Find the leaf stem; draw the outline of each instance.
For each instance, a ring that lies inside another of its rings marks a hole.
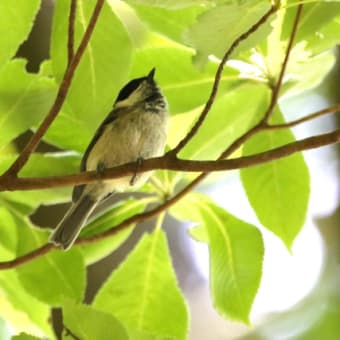
[[[162,227],[163,222],[165,217],[165,212],[164,210],[158,215],[156,224],[155,229],[156,232],[160,231]]]

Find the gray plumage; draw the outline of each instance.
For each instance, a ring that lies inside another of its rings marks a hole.
[[[62,245],[64,249],[69,249],[79,234],[83,226],[94,209],[98,202],[93,200],[89,195],[83,195],[77,202],[73,204],[64,217],[53,234],[52,233],[51,242]]]
[[[135,79],[129,82],[119,93],[112,110],[97,130],[85,153],[81,163],[81,170],[95,170],[99,171],[126,163],[162,155],[166,143],[167,125],[167,105],[165,100],[153,78],[154,74],[154,68],[146,77]],[[98,203],[114,192],[126,190],[131,184],[131,175],[116,179],[101,181],[86,185],[76,186],[73,191],[72,198],[74,202],[70,209],[50,237],[50,242],[60,245],[65,249],[70,248]],[[133,185],[139,186],[145,183],[151,173],[142,173],[134,178]]]

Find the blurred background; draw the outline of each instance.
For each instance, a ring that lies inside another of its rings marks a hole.
[[[251,320],[253,324],[252,328],[226,320],[217,314],[211,304],[208,279],[209,273],[208,252],[206,246],[193,241],[187,234],[188,224],[183,224],[169,217],[166,220],[166,230],[168,234],[171,252],[178,279],[190,307],[191,319],[190,340],[249,339],[318,339],[333,340],[340,339],[340,145],[333,146],[307,152],[305,156],[311,173],[311,197],[308,215],[305,226],[295,241],[291,255],[280,241],[269,232],[264,229],[265,254],[262,283],[253,307]],[[340,48],[334,48],[339,60],[332,71],[318,88],[303,96],[281,102],[283,112],[292,117],[309,113],[340,102]],[[41,61],[49,57],[49,41],[53,11],[53,0],[43,0],[42,6],[29,39],[23,44],[17,55],[28,59],[27,68],[29,72],[37,72]],[[249,205],[239,179],[238,172],[230,172],[215,186],[200,188],[210,194],[217,203],[236,215],[242,215],[248,222],[260,225]],[[142,233],[152,228],[152,220],[139,226],[123,246],[107,258],[89,267],[86,302],[90,302],[104,280],[134,246]],[[295,135],[300,138],[340,127],[340,114],[322,118],[294,129]],[[67,203],[51,207],[41,207],[32,217],[33,222],[43,225],[47,219],[54,226],[68,208]],[[17,140],[17,147],[21,148],[30,136],[29,131]],[[51,150],[49,145],[41,145],[40,151]],[[53,311],[54,319],[58,319],[58,311]]]

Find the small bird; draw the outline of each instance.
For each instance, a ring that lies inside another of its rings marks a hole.
[[[136,161],[137,167],[145,159],[162,155],[166,144],[168,112],[167,103],[154,79],[155,67],[146,76],[132,80],[121,89],[111,111],[99,127],[87,148],[81,162],[80,171],[91,171],[96,170],[99,174],[105,169]],[[97,182],[74,187],[72,196],[73,204],[50,237],[50,242],[62,247],[66,250],[70,248],[78,236],[90,215],[99,203],[115,192],[123,191],[132,186],[139,186],[145,183],[150,176],[150,172],[145,172],[137,175],[137,170],[134,175],[110,180],[101,180]]]

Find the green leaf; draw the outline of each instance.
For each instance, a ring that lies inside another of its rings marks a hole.
[[[65,297],[78,301],[82,300],[85,288],[85,280],[86,276],[84,260],[78,249],[74,248],[67,252],[57,250],[51,251],[44,255],[38,257],[33,260],[22,265],[16,269],[19,278],[26,291],[40,300],[52,305],[60,305]],[[44,232],[30,226],[28,222],[22,219],[17,219],[18,229],[19,229],[18,240],[17,255],[21,255],[39,247],[47,241],[47,237],[49,233]]]
[[[308,40],[308,47],[312,50],[314,54],[327,50],[332,49],[338,44],[339,44],[340,40],[338,33],[340,29],[340,14],[328,21],[328,23],[318,30],[317,34],[312,35]],[[337,9],[337,10],[339,14],[339,9]]]
[[[22,284],[28,292],[42,301],[52,305],[59,305],[64,297],[72,298],[77,301],[82,301],[85,288],[85,267],[83,259],[80,253],[77,249],[72,249],[66,253],[61,251],[54,251],[43,257],[41,257],[18,268],[19,277]],[[38,285],[37,282],[44,282]]]
[[[234,2],[220,5],[215,7],[199,16],[197,22],[185,34],[185,38],[189,45],[193,47],[197,50],[195,61],[198,65],[202,65],[206,62],[209,55],[214,55],[221,59],[232,43],[257,22],[270,8],[270,2],[261,0],[251,1],[244,1],[238,4]],[[251,43],[247,42],[243,47],[249,49],[250,46],[254,46],[262,40],[270,31],[270,25],[266,24],[265,30],[261,30],[260,34],[251,37]],[[240,46],[237,50],[241,51]]]
[[[146,73],[153,67],[156,67],[156,79],[160,86],[169,103],[170,111],[173,114],[186,111],[191,110],[205,103],[210,93],[215,76],[217,64],[213,62],[209,62],[203,72],[198,71],[192,64],[192,60],[193,52],[182,47],[154,47],[152,48],[146,48],[139,50],[134,54],[132,70],[130,77],[131,79]],[[220,86],[220,94],[227,92],[238,80],[239,72],[234,69],[226,67],[223,73]],[[172,69],[169,73],[169,65],[177,65]]]
[[[229,92],[217,99],[211,109],[199,130],[188,144],[184,148],[180,153],[180,157],[187,159],[215,159],[234,141],[256,123],[263,114],[263,108],[266,107],[269,99],[269,91],[268,87],[261,83],[252,83],[248,82],[235,87]],[[196,121],[201,112],[202,108],[191,111],[172,117],[170,123],[170,127],[168,135],[168,143],[170,147],[176,146],[188,132]],[[170,176],[172,187],[182,179],[192,178],[190,173],[170,172]],[[252,98],[252,105],[249,105],[249,98]]]
[[[179,141],[183,139],[191,128],[194,123],[198,118],[201,112],[202,108],[203,107],[199,107],[193,110],[176,115],[172,117],[169,122],[169,129],[167,139],[167,143],[170,148],[174,148],[179,142]],[[177,127],[181,127],[180,129]]]
[[[1,260],[9,260],[15,257],[17,241],[17,235],[16,224],[14,219],[11,213],[3,206],[0,209],[0,256]]]
[[[295,39],[295,43],[305,41],[308,49],[312,51],[314,55],[321,52],[334,47],[340,40],[338,33],[340,28],[340,3],[317,1],[316,3],[308,3],[304,4],[299,25]],[[287,40],[290,35],[296,12],[296,7],[287,8],[282,30],[282,40]]]
[[[266,228],[270,230],[282,240],[289,250],[295,238],[303,226],[307,210],[310,190],[309,185],[310,181],[308,169],[301,153],[287,157],[261,165],[243,169],[241,171],[241,176],[242,182],[249,200],[259,220]],[[258,134],[244,144],[243,155],[249,155],[272,149],[295,140],[293,134],[287,129],[263,132]],[[277,110],[274,115],[274,122],[278,123],[283,121],[281,113]]]
[[[306,0],[288,0],[287,3],[290,6],[297,6],[299,4],[306,4]],[[323,3],[340,2],[340,0],[308,0],[308,3],[323,2]]]
[[[163,34],[169,38],[181,43],[182,41],[183,33],[187,28],[189,26],[193,25],[197,16],[205,10],[205,8],[199,4],[184,8],[173,10],[170,9],[153,7],[145,5],[139,5],[133,2],[132,1],[133,7],[137,13],[140,18],[146,22],[153,31]]]
[[[52,333],[48,320],[50,313],[49,307],[38,300],[25,290],[21,283],[15,270],[0,271],[0,317],[3,317],[11,326],[11,328],[17,332],[27,332],[39,336],[50,336]],[[7,261],[15,258],[17,249],[18,239],[21,235],[22,228],[26,228],[25,222],[19,219],[3,206],[0,209],[0,261]]]
[[[123,221],[130,217],[143,211],[147,203],[147,199],[141,199],[137,200],[133,199],[129,199],[120,202],[112,208],[90,223],[84,229],[81,234],[81,236],[86,238],[93,235],[101,233],[113,227],[118,225]],[[119,247],[130,235],[134,228],[133,223],[132,225],[112,236],[100,241],[90,244],[80,246],[79,248],[84,257],[86,265],[89,265],[96,262],[105,257]]]
[[[148,27],[142,21],[138,16],[132,7],[125,2],[121,1],[111,0],[107,0],[109,5],[117,16],[122,22],[129,35],[131,41],[136,48],[143,46],[147,40],[149,32]]]
[[[10,141],[26,130],[39,123],[41,119],[45,116],[52,103],[56,93],[56,87],[54,82],[50,79],[34,74],[26,73],[25,66],[26,61],[17,59],[8,63],[0,69],[0,145],[4,146]]]
[[[57,118],[49,129],[44,137],[44,140],[51,144],[53,144],[60,148],[74,150],[81,152],[85,152],[85,150],[96,130],[99,124],[93,124],[91,129],[89,128],[86,115],[82,119],[82,117],[77,118],[72,116],[74,114],[67,113],[63,107],[63,110],[59,113]]]
[[[179,9],[191,6],[197,4],[197,0],[130,0],[127,2],[141,4],[149,6],[176,10],[174,9]],[[214,0],[201,0],[199,4],[205,5],[210,3],[214,3]]]
[[[210,287],[214,305],[221,315],[249,324],[249,314],[261,280],[264,247],[261,234],[257,228],[235,217],[222,208],[218,206],[207,197],[196,193],[193,193],[181,200],[178,204],[177,211],[180,210],[180,214],[182,218],[189,219],[193,218],[203,225],[205,230],[201,227],[195,227],[194,237],[202,241],[207,241],[209,246],[210,260]],[[191,208],[185,217],[186,210],[190,205]],[[195,210],[197,211],[191,216],[191,212]]]
[[[12,333],[10,329],[9,330],[9,325],[7,324],[5,320],[0,317],[0,333],[2,337],[2,340],[9,340],[11,339],[11,335],[10,334]]]
[[[63,153],[47,153],[45,154],[33,154],[23,169],[21,173],[24,177],[38,177],[64,175],[78,172],[80,160],[79,156]],[[64,188],[55,188],[39,190],[4,192],[0,193],[0,200],[2,204],[6,204],[8,208],[17,212],[19,208],[18,203],[27,207],[22,213],[29,214],[41,204],[54,204],[62,202],[69,201],[71,197],[71,189],[69,186]],[[0,172],[4,171],[10,166],[17,156],[11,155],[4,157],[0,157]]]
[[[128,334],[123,326],[113,315],[102,312],[95,309],[89,305],[77,305],[68,300],[63,307],[63,319],[65,324],[72,332],[74,334],[83,340],[91,340],[96,339],[105,340],[109,340],[113,339],[118,340],[128,340]]]
[[[302,42],[302,46],[298,44],[293,48],[287,70],[287,79],[282,88],[281,95],[295,96],[301,93],[314,88],[318,86],[332,69],[334,67],[336,60],[334,53],[330,51],[311,56],[305,49]]]
[[[249,323],[249,314],[259,286],[261,277],[264,248],[262,238],[260,232],[255,227],[236,218],[214,204],[206,204],[200,207],[203,212],[209,238],[211,281],[210,283],[215,307],[222,315],[227,316],[233,319]]]
[[[339,40],[338,32],[340,28],[340,6],[332,4],[329,8],[326,4],[318,4],[305,4],[303,8],[297,31],[297,36],[294,40],[285,74],[281,95],[286,94],[290,96],[298,94],[318,86],[334,65],[335,59],[333,47]],[[286,51],[288,42],[290,37],[297,9],[288,7],[289,8],[282,8],[277,14],[275,21],[273,21],[273,30],[266,40],[261,44],[262,54],[257,53],[253,54],[250,61],[264,77],[271,81],[279,76]]]
[[[181,157],[191,159],[215,159],[238,137],[247,131],[259,118],[263,113],[263,107],[266,107],[269,96],[269,91],[267,87],[261,84],[245,84],[228,93],[216,101],[200,129],[180,154]],[[252,105],[249,105],[249,98],[252,98]]]
[[[45,139],[61,147],[83,151],[101,120],[110,112],[115,98],[120,88],[126,80],[130,68],[132,48],[132,44],[128,33],[109,5],[105,3],[100,14],[95,29],[83,56],[77,69],[61,113],[49,130]],[[57,1],[53,23],[51,51],[53,73],[60,82],[67,63],[67,32],[70,1]],[[86,28],[95,3],[94,0],[78,2],[77,15],[75,25],[75,45],[77,47]]]
[[[193,199],[191,199],[191,196],[188,196],[169,208],[169,213],[180,222],[193,222],[194,227],[190,228],[188,232],[189,232],[190,236],[197,241],[202,242],[209,243],[209,237],[206,229],[203,224],[204,222],[201,216],[201,212],[197,204],[193,203]]]
[[[28,334],[26,333],[22,333],[18,335],[12,337],[11,340],[38,340],[40,339],[36,337]]]
[[[19,46],[27,37],[32,27],[34,19],[40,7],[40,0],[16,0],[15,7],[12,0],[2,0],[0,3],[0,44],[1,48],[0,57],[0,68],[14,56]]]
[[[24,177],[36,177],[59,176],[69,174],[79,171],[80,155],[68,152],[57,152],[55,153],[33,154],[22,170],[21,174]]]
[[[205,226],[198,226],[191,228],[189,231],[189,235],[195,240],[199,242],[203,242],[207,243],[209,242],[209,238],[206,229],[203,227]]]
[[[50,324],[48,323],[48,319],[50,316],[50,307],[33,297],[30,293],[26,292],[18,278],[17,273],[13,270],[8,270],[0,272],[0,316],[6,320],[10,324],[11,328],[17,332],[27,332],[39,336],[52,336],[52,332]]]
[[[114,314],[127,328],[133,339],[141,339],[140,333],[149,333],[160,338],[168,338],[185,339],[188,326],[187,309],[181,293],[178,287],[172,266],[165,236],[162,231],[156,230],[152,235],[144,235],[136,247],[129,255],[125,262],[112,274],[98,293],[94,302],[94,306],[99,309]]]

